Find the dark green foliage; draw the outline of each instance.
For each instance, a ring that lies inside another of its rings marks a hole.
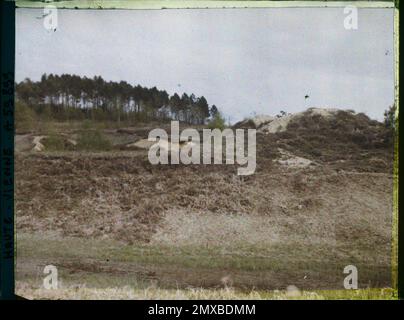
[[[220,112],[217,112],[215,115],[208,124],[208,128],[213,129],[218,129],[223,130],[225,127],[225,121],[223,117]]]
[[[90,78],[67,74],[57,75],[48,75],[44,74],[40,81],[36,82],[26,79],[16,85],[16,95],[17,101],[23,103],[38,114],[53,119],[63,121],[88,119],[102,121],[114,121],[119,124],[123,121],[132,122],[175,119],[190,124],[204,124],[210,113],[208,102],[205,97],[197,97],[192,93],[189,97],[185,92],[181,98],[176,93],[170,97],[166,91],[159,90],[155,87],[149,88],[138,86],[134,86],[124,81],[116,82],[106,81],[100,76]]]
[[[37,120],[37,117],[34,111],[24,103],[20,102],[16,102],[15,107],[15,124],[17,129],[24,131],[29,131],[33,129]]]
[[[388,128],[395,129],[396,123],[395,119],[396,107],[394,103],[393,105],[389,107],[389,109],[384,112],[384,121],[386,128]]]
[[[217,105],[212,105],[211,109],[210,110],[210,114],[213,119],[219,111],[217,107],[215,106]]]
[[[71,145],[69,146],[64,138],[55,134],[50,134],[40,142],[44,144],[44,145],[48,151],[60,151],[69,150],[73,149]]]
[[[88,151],[107,151],[111,149],[112,145],[110,141],[98,130],[84,130],[79,133],[79,135],[77,141],[77,150]]]

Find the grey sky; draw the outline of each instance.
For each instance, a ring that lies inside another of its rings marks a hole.
[[[169,94],[186,92],[205,96],[210,104],[215,104],[232,121],[239,120],[254,113],[261,114],[276,114],[281,110],[292,112],[300,111],[312,106],[351,109],[368,114],[372,118],[382,119],[384,110],[394,102],[393,9],[359,9],[359,30],[345,30],[343,8],[290,8],[282,9],[148,10],[58,10],[58,27],[56,32],[49,32],[43,26],[43,20],[35,18],[42,15],[42,10],[30,9],[17,9],[16,24],[16,82],[28,77],[37,81],[43,73],[68,73],[91,77],[100,75],[107,80],[125,80],[132,83],[166,90]],[[306,94],[311,95],[308,100],[303,99]]]

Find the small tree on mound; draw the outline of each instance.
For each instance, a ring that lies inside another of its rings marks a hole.
[[[95,129],[96,130],[85,130],[80,132],[77,141],[77,149],[83,151],[107,151],[111,149],[112,148],[112,144],[111,143],[99,130]]]
[[[16,102],[15,107],[15,125],[17,130],[31,130],[36,126],[37,122],[37,117],[34,110],[25,104],[21,102]]]
[[[278,118],[279,118],[283,117],[287,115],[287,112],[286,112],[282,110],[279,112],[280,113],[275,116]]]
[[[225,128],[225,120],[219,111],[218,110],[209,122],[208,125],[209,130],[210,129],[217,129],[215,128],[222,130]]]
[[[395,124],[396,116],[395,118],[396,107],[394,103],[393,105],[389,107],[389,109],[384,112],[384,121],[386,128],[395,129],[396,123]]]

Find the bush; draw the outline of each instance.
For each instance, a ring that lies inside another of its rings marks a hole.
[[[51,151],[60,151],[73,150],[74,148],[72,144],[69,144],[65,138],[54,133],[51,133],[47,136],[41,141],[44,145],[46,150]]]
[[[15,125],[17,130],[24,131],[31,131],[36,128],[37,121],[37,117],[35,111],[23,103],[19,102],[16,102],[15,107]]]
[[[91,120],[85,119],[87,120],[84,120],[81,124],[81,128],[86,131],[86,130],[90,130],[93,126],[93,124]]]
[[[396,108],[395,104],[391,106],[390,105],[389,109],[384,112],[384,123],[386,127],[386,128],[390,128],[395,129],[396,123],[396,118],[395,114],[396,112]]]
[[[225,121],[223,117],[220,113],[221,112],[217,112],[213,118],[212,118],[208,124],[208,128],[211,129],[217,129],[215,128],[222,130],[226,127],[225,125]]]
[[[84,130],[79,133],[79,135],[77,141],[77,150],[88,151],[106,151],[111,149],[112,145],[110,141],[98,130]]]

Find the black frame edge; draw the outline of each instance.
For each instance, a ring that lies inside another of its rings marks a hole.
[[[15,43],[15,5],[14,1],[0,1],[0,48],[1,60],[0,69],[1,73],[0,86],[0,183],[0,299],[4,300],[15,299],[14,251],[14,109],[14,89]]]

